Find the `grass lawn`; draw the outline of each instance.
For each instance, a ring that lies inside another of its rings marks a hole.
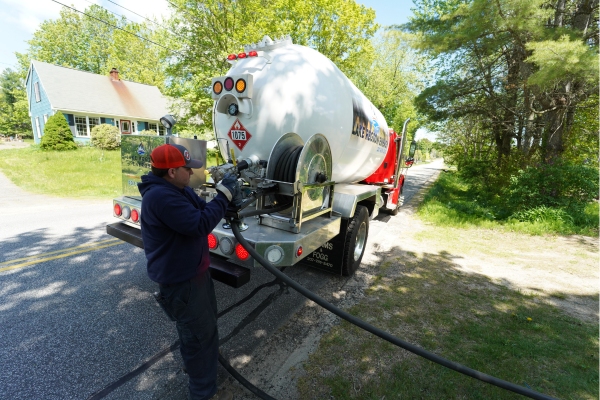
[[[377,260],[364,268],[369,280],[364,299],[346,311],[396,336],[446,358],[482,372],[560,399],[599,399],[598,251],[598,237],[558,236],[562,229],[569,231],[580,228],[558,224],[499,222],[485,216],[487,209],[468,202],[459,183],[449,176],[450,180],[438,182],[431,188],[417,216],[405,216],[411,229],[390,250],[378,251]],[[321,338],[318,349],[310,355],[297,385],[300,399],[519,399],[523,397],[447,369],[390,344],[342,320]],[[579,231],[597,233],[597,226],[590,226]],[[590,213],[597,220],[597,203]]]
[[[104,151],[90,147],[83,147],[73,151],[41,151],[37,145],[25,148],[0,150],[0,169],[13,183],[30,192],[72,198],[111,198],[121,194],[121,172],[120,151]]]
[[[483,275],[466,272],[457,265],[455,255],[442,251],[391,257],[370,271],[374,277],[362,301],[348,312],[397,336],[446,358],[491,375],[561,399],[598,399],[598,324],[573,317],[561,309],[541,300],[539,295],[508,287]],[[514,399],[522,397],[447,369],[396,347],[343,321],[322,338],[318,350],[313,353],[304,367],[307,373],[298,383],[300,398],[321,399]]]

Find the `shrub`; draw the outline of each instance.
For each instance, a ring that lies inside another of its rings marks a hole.
[[[591,201],[598,196],[599,186],[598,181],[599,177],[597,168],[580,165],[575,165],[564,163],[559,163],[552,165],[546,165],[538,167],[529,167],[519,171],[511,177],[508,189],[508,195],[511,205],[518,211],[533,209],[543,206],[564,208],[574,211],[581,211]]]
[[[95,147],[105,150],[112,150],[116,149],[120,147],[120,133],[118,128],[112,125],[108,124],[102,124],[94,127],[91,131],[91,144]]]
[[[137,133],[140,135],[152,135],[157,136],[157,135],[156,131],[152,130],[143,130]]]
[[[41,139],[40,148],[44,150],[74,150],[78,148],[74,141],[72,132],[65,117],[61,112],[58,112],[50,117],[47,121],[44,128],[44,134]]]

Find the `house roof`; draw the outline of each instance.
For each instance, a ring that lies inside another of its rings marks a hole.
[[[157,120],[169,112],[169,99],[161,94],[157,87],[124,80],[115,81],[108,75],[101,75],[33,60],[32,65],[39,77],[40,81],[53,109],[75,112],[101,114],[151,120]]]

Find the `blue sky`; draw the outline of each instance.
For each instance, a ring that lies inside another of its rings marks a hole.
[[[27,47],[26,41],[30,39],[41,22],[47,19],[56,19],[62,6],[50,0],[0,0],[0,46],[0,70],[9,67],[14,67],[16,63],[15,51],[24,52]],[[413,5],[412,0],[356,0],[361,3],[376,10],[376,21],[383,26],[405,23],[411,13],[410,9]],[[154,16],[158,17],[164,14],[168,9],[166,0],[115,0],[115,2],[137,13],[150,17]],[[93,3],[99,4],[112,11],[123,15],[132,20],[138,21],[142,19],[105,0],[57,0],[64,4],[71,5],[82,11]]]

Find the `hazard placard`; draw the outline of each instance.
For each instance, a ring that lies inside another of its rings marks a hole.
[[[229,137],[237,147],[241,150],[243,149],[252,136],[246,129],[238,119],[236,120],[230,129],[228,133]]]

